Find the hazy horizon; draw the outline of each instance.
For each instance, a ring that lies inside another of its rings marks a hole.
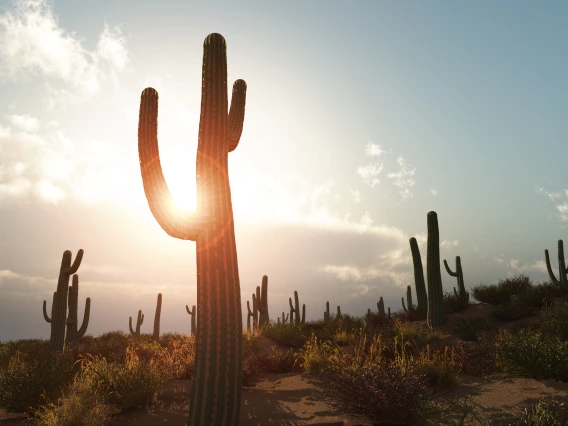
[[[288,300],[297,290],[308,321],[322,318],[327,300],[331,310],[361,317],[383,297],[386,307],[398,312],[408,284],[417,303],[409,238],[417,238],[426,275],[426,213],[436,210],[439,220],[441,269],[444,291],[451,292],[458,282],[444,270],[444,258],[454,271],[456,255],[461,258],[466,289],[525,273],[535,283],[549,281],[543,250],[549,250],[553,270],[558,277],[558,239],[568,240],[568,193],[562,148],[568,134],[567,58],[562,54],[568,41],[568,3],[551,1],[545,7],[529,1],[451,3],[311,0],[282,2],[249,1],[245,5],[214,1],[132,1],[75,2],[70,0],[17,0],[0,5],[0,250],[0,341],[49,337],[50,327],[41,314],[44,299],[49,314],[64,250],[85,252],[79,275],[79,315],[82,322],[86,296],[92,298],[88,334],[96,336],[113,329],[128,332],[128,318],[144,311],[143,334],[152,332],[157,293],[163,293],[161,332],[189,333],[191,319],[184,308],[196,304],[195,242],[170,238],[153,218],[144,195],[137,151],[137,133],[140,93],[150,86],[159,92],[159,150],[166,180],[180,207],[195,209],[195,163],[200,109],[203,42],[208,33],[221,33],[227,42],[228,94],[236,78],[247,81],[245,119],[239,147],[229,154],[229,171],[234,212],[244,326],[251,295],[267,274],[270,319],[289,312]]]

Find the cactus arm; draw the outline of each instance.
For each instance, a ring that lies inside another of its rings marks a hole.
[[[405,305],[404,298],[405,297],[401,297],[402,303],[403,308],[404,312],[408,312],[408,311]]]
[[[196,241],[199,236],[213,220],[202,211],[184,211],[177,206],[169,190],[162,172],[158,147],[157,132],[158,92],[152,88],[146,88],[142,93],[140,107],[138,135],[139,158],[144,189],[150,209],[159,224],[169,236],[180,239]]]
[[[294,311],[294,308],[292,304],[292,300],[293,299],[289,298],[289,303],[291,312],[292,311]]]
[[[43,312],[44,318],[46,322],[51,323],[52,321],[48,316],[46,310],[46,302],[44,299],[43,304]],[[55,303],[56,299],[56,292],[53,293],[52,308],[52,317],[53,315],[53,307]]]
[[[87,297],[86,302],[83,321],[81,326],[79,330],[77,332],[76,337],[79,338],[83,337],[87,329],[89,321],[90,313],[90,304],[91,300],[90,297]]]
[[[131,334],[134,335],[135,335],[135,333],[132,327],[132,318],[130,315],[129,320],[129,329]]]
[[[242,132],[245,112],[246,90],[247,86],[244,80],[240,79],[235,81],[232,92],[231,104],[229,114],[229,140],[228,151],[231,152],[235,150],[239,143]]]
[[[447,273],[453,277],[457,277],[458,276],[458,272],[456,269],[456,272],[452,272],[446,260],[444,258],[444,265],[447,271]]]
[[[83,249],[80,249],[77,253],[75,260],[72,265],[68,268],[64,269],[62,272],[69,275],[72,275],[76,273],[81,263],[83,257],[84,251]]]
[[[252,310],[251,312],[249,301],[247,299],[247,305],[248,315],[252,316],[253,314]],[[188,311],[189,313],[189,310]]]
[[[189,309],[188,305],[186,305],[186,309],[187,313],[191,315],[191,311]]]
[[[552,281],[556,283],[559,283],[560,281],[556,279],[554,272],[553,273],[550,261],[549,254],[547,249],[545,249],[545,256],[546,264],[549,276]]]

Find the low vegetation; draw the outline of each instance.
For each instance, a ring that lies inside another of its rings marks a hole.
[[[460,419],[455,418],[456,403],[445,407],[434,401],[434,395],[460,386],[462,374],[485,376],[496,373],[506,377],[524,377],[542,380],[568,381],[568,313],[552,306],[555,298],[568,296],[568,291],[553,283],[533,285],[527,277],[519,275],[489,286],[481,285],[472,289],[471,294],[477,300],[495,306],[493,318],[456,321],[455,329],[461,339],[448,341],[440,329],[430,330],[423,326],[425,312],[398,312],[386,317],[372,311],[361,318],[343,314],[338,318],[331,314],[328,321],[319,320],[297,325],[269,323],[253,333],[243,334],[243,387],[254,387],[268,373],[296,373],[309,374],[321,381],[321,398],[338,410],[375,424],[431,426],[435,425],[540,426],[568,424],[568,409],[559,401],[543,400],[525,409],[525,414],[516,423],[504,422],[506,417],[480,418],[467,403],[468,397],[459,405]],[[167,332],[157,342],[149,335],[134,336],[114,331],[97,337],[87,336],[80,339],[77,349],[56,356],[49,352],[49,341],[37,340],[12,341],[0,344],[0,406],[34,420],[39,425],[107,425],[121,409],[154,404],[158,390],[170,379],[191,379],[195,350],[195,337]],[[454,294],[446,293],[443,300],[446,313],[459,313],[468,303]],[[501,330],[494,323],[505,323],[513,319],[519,320],[517,329]],[[269,351],[261,351],[261,339],[280,344]]]

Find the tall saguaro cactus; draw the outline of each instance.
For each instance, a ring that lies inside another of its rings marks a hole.
[[[440,327],[444,322],[443,291],[441,277],[439,241],[439,231],[437,215],[433,210],[427,213],[427,227],[428,231],[427,250],[427,271],[428,293],[428,302],[427,323],[429,328]]]
[[[195,305],[192,306],[192,310],[190,312],[188,305],[186,305],[186,309],[187,313],[191,316],[191,328],[190,335],[196,335],[196,309]],[[247,307],[248,305],[248,300],[247,302]]]
[[[545,256],[546,264],[548,272],[550,278],[554,283],[561,284],[561,286],[565,288],[568,287],[568,269],[565,264],[564,252],[563,247],[563,241],[558,239],[558,251],[559,273],[559,279],[556,278],[552,269],[550,261],[549,254],[547,249],[545,249]]]
[[[163,176],[158,149],[157,132],[158,94],[153,88],[146,88],[141,95],[138,135],[140,163],[145,193],[151,210],[158,223],[172,237],[196,242],[197,288],[197,338],[188,425],[238,426],[241,403],[242,357],[242,320],[240,288],[231,196],[228,171],[228,153],[236,149],[241,137],[245,112],[246,84],[242,79],[234,82],[230,109],[228,112],[226,43],[221,34],[213,33],[205,38],[203,49],[201,108],[196,165],[196,178],[197,206],[194,212],[185,212],[177,208]]]
[[[46,310],[46,301],[43,302],[43,312],[45,320],[51,324],[50,347],[52,352],[63,352],[64,347],[67,318],[68,292],[70,277],[77,272],[83,257],[84,252],[81,248],[77,253],[74,263],[71,263],[72,255],[71,251],[67,250],[63,253],[58,282],[57,290],[54,294],[52,309],[52,317],[48,318]]]
[[[74,274],[72,281],[72,286],[69,287],[69,295],[68,300],[69,314],[67,320],[67,326],[65,342],[69,348],[75,348],[77,345],[77,339],[83,337],[88,326],[90,314],[90,305],[91,299],[87,296],[85,307],[83,321],[81,326],[78,330],[78,294],[79,290],[78,275]]]
[[[262,326],[269,323],[269,316],[267,298],[267,292],[268,278],[265,274],[262,279],[262,288],[259,286],[257,286],[256,291],[256,304],[259,314],[259,318],[258,325]]]
[[[413,261],[415,281],[415,286],[417,297],[417,310],[426,312],[427,308],[427,297],[421,257],[417,241],[414,237],[409,239]]]

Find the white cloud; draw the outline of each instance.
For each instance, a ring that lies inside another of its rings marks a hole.
[[[63,100],[75,100],[96,95],[99,91],[101,82],[109,77],[115,79],[118,72],[123,72],[128,62],[128,56],[125,46],[125,41],[118,28],[110,29],[106,24],[99,39],[96,51],[92,52],[82,47],[80,39],[73,33],[69,33],[59,26],[58,22],[46,0],[15,0],[12,9],[8,9],[0,18],[0,70],[2,77],[14,79],[18,77],[40,75],[46,78],[47,89],[52,94],[51,105]]]
[[[373,163],[366,166],[362,166],[358,168],[357,173],[364,179],[365,183],[369,185],[372,188],[381,183],[377,176],[381,173],[383,167],[383,163]]]
[[[417,168],[412,168],[406,164],[402,156],[397,157],[397,162],[401,168],[398,172],[394,173],[390,173],[386,176],[393,180],[393,185],[400,188],[399,194],[401,195],[403,199],[411,197],[413,195],[409,188],[410,187],[414,186],[415,182],[412,178]]]
[[[382,154],[387,152],[383,150],[380,147],[380,145],[370,142],[366,145],[365,150],[365,155],[370,156],[374,156],[378,157],[382,155]]]
[[[434,196],[437,196],[438,195],[438,191],[434,190],[435,189],[430,189],[430,193]]]
[[[12,124],[16,127],[26,132],[36,132],[39,128],[39,121],[38,119],[27,114],[23,115],[8,115],[6,116]]]

